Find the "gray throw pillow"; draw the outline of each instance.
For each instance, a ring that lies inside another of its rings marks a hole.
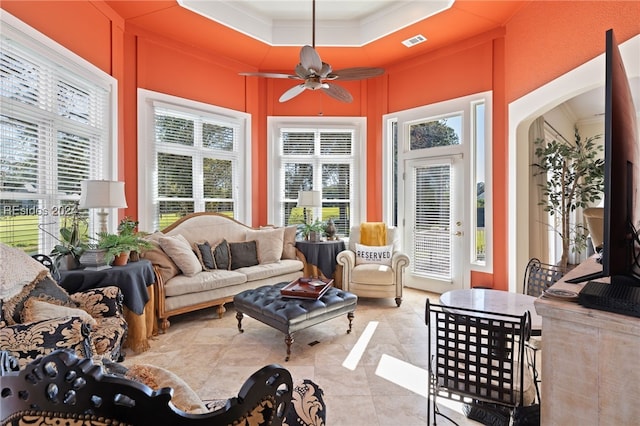
[[[230,256],[229,245],[227,241],[223,239],[217,246],[212,249],[213,256],[215,264],[215,269],[230,270],[231,265]]]
[[[257,265],[259,264],[257,253],[257,246],[256,241],[247,241],[245,242],[235,242],[229,243],[230,252],[231,254],[231,271],[239,268]]]

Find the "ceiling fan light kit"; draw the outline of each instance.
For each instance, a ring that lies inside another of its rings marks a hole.
[[[303,46],[300,52],[300,61],[296,66],[293,74],[263,73],[239,73],[244,76],[256,76],[270,78],[284,78],[304,81],[286,91],[279,97],[279,102],[285,102],[300,94],[305,90],[321,90],[332,98],[342,102],[349,103],[353,101],[353,97],[347,90],[332,81],[337,80],[349,81],[366,79],[384,74],[384,69],[380,68],[362,67],[349,68],[333,72],[331,65],[322,61],[315,48],[315,0],[313,0],[313,13],[312,46],[307,45]]]

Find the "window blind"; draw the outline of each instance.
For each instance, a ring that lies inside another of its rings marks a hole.
[[[418,274],[445,279],[451,279],[451,234],[450,230],[451,202],[450,186],[451,178],[451,164],[437,164],[415,169],[415,174],[416,204],[414,234],[413,261],[412,263],[414,272]]]
[[[351,129],[308,129],[284,128],[280,131],[281,148],[280,157],[282,166],[280,172],[281,200],[279,204],[279,215],[287,225],[304,222],[303,209],[297,207],[298,192],[305,190],[322,190],[322,207],[314,215],[324,221],[332,218],[336,225],[338,234],[348,235],[351,219],[352,190],[358,163],[355,153],[355,131]]]
[[[23,249],[28,252],[49,252],[57,241],[60,228],[72,212],[80,194],[80,180],[92,178],[105,178],[105,153],[109,146],[111,123],[110,105],[111,87],[101,75],[91,79],[91,70],[85,70],[89,76],[78,73],[76,65],[66,56],[60,55],[39,41],[3,22],[0,36],[0,241]],[[80,212],[87,218],[88,212]]]

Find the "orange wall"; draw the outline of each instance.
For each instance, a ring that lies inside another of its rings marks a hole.
[[[137,101],[136,88],[140,87],[247,112],[252,115],[253,201],[253,225],[266,224],[266,173],[266,120],[267,116],[363,116],[367,118],[367,220],[379,220],[382,216],[381,172],[382,150],[382,115],[388,113],[487,90],[493,91],[494,274],[472,274],[472,284],[507,288],[508,219],[507,166],[507,104],[604,51],[604,31],[613,26],[619,43],[640,33],[640,2],[564,1],[535,1],[527,4],[513,16],[506,26],[451,46],[387,67],[386,75],[365,81],[343,83],[356,99],[352,104],[340,103],[328,97],[306,92],[282,105],[277,98],[292,85],[290,81],[239,77],[237,72],[247,70],[242,64],[216,56],[125,24],[119,16],[100,1],[5,1],[1,4],[3,8],[118,79],[119,83],[119,143],[121,179],[125,179],[129,206],[125,214],[137,216]]]

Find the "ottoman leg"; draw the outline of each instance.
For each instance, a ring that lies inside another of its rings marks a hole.
[[[352,322],[354,317],[354,313],[353,312],[349,312],[347,315],[347,317],[349,321],[349,327],[347,331],[347,335],[348,334],[352,331]]]
[[[287,355],[284,362],[289,361],[291,352],[291,346],[294,341],[292,334],[288,333],[285,336],[285,342],[287,346]]]
[[[244,329],[243,331],[241,324],[243,317],[243,313],[238,311],[236,314],[236,317],[238,321],[238,329],[240,333],[243,333]]]

